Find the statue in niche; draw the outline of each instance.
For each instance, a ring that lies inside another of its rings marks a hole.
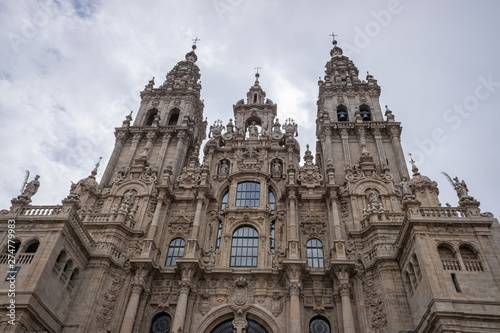
[[[256,126],[256,122],[254,121],[252,121],[251,125],[248,126],[249,137],[258,137],[259,133],[258,131],[258,127]]]
[[[375,190],[376,189],[371,188],[368,194],[368,196],[369,210],[374,211],[382,212],[385,210],[384,209],[381,202],[379,193]]]
[[[227,161],[228,160],[223,160],[220,162],[219,171],[219,175],[224,176],[228,174],[229,172],[229,165]]]
[[[400,184],[401,191],[403,198],[404,199],[408,197],[412,197],[413,195],[411,189],[409,185],[408,180],[406,177],[402,177]]]
[[[27,199],[31,199],[32,196],[36,194],[40,185],[39,178],[41,177],[38,175],[36,175],[34,179],[26,185],[22,193],[19,197],[22,198]]]
[[[280,161],[278,159],[274,159],[272,163],[272,168],[271,168],[273,176],[274,175],[281,175],[282,173],[282,167]]]

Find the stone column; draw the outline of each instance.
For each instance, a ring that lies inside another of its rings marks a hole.
[[[162,144],[158,158],[156,163],[156,167],[159,174],[161,174],[164,161],[166,152],[171,138],[171,134],[169,133],[168,133],[164,135],[162,140]]]
[[[290,250],[289,258],[295,258],[293,259],[299,258],[298,247],[297,215],[296,208],[296,194],[294,191],[290,191],[288,200],[289,202],[290,229],[289,245],[290,243],[289,252]]]
[[[194,273],[194,263],[178,263],[181,269],[181,273],[182,275],[180,283],[179,297],[177,302],[176,309],[171,330],[171,332],[183,332],[184,328],[184,324],[188,302],[188,298],[191,286],[191,280]]]
[[[288,332],[293,333],[302,333],[302,327],[300,297],[300,292],[301,286],[300,284],[301,268],[300,264],[287,264],[287,273],[289,280],[287,287],[290,295],[290,313],[288,327]]]
[[[351,301],[350,297],[351,293],[351,285],[349,279],[350,272],[349,274],[350,267],[347,265],[338,265],[334,267],[334,271],[340,283],[339,286],[339,293],[341,297],[342,311],[342,318],[344,329],[344,333],[355,333],[354,317],[353,315]]]
[[[130,166],[134,155],[136,151],[137,147],[142,135],[140,134],[135,134],[132,140],[132,144],[129,151],[125,165],[126,168]]]
[[[396,157],[396,161],[397,165],[400,175],[406,177],[410,179],[406,165],[406,163],[401,145],[399,138],[400,134],[400,132],[399,127],[395,127],[391,126],[389,129],[390,136],[391,138],[391,142],[394,153]]]
[[[354,319],[353,317],[351,301],[350,296],[351,292],[350,289],[351,287],[348,281],[340,285],[339,291],[341,298],[342,309],[342,313],[344,328],[344,333],[355,333]]]
[[[338,206],[338,198],[333,190],[331,194],[330,192],[331,213],[333,224],[334,236],[335,252],[338,258],[345,258],[345,246],[344,241],[342,237],[341,226],[340,216]]]
[[[180,168],[181,167],[180,163],[185,149],[184,145],[185,145],[187,139],[186,134],[183,130],[177,133],[177,135],[178,141],[176,147],[176,153],[172,161],[173,170],[173,174],[175,180],[179,174]]]
[[[199,229],[202,211],[203,206],[205,199],[205,195],[203,192],[199,192],[197,196],[197,202],[196,206],[194,219],[193,224],[193,228],[190,237],[188,241],[189,246],[185,255],[185,258],[195,258],[196,249],[198,248],[198,241]]]
[[[144,278],[147,273],[147,270],[141,268],[137,270],[137,271],[131,282],[132,285],[131,292],[126,309],[125,313],[120,330],[120,333],[131,333],[133,329],[141,294],[145,285]]]
[[[383,147],[382,138],[380,130],[381,129],[375,128],[371,130],[373,132],[378,154],[380,166],[383,167],[381,166],[387,165],[387,161],[384,149]]]
[[[333,161],[332,156],[332,144],[331,129],[329,128],[325,128],[324,130],[323,145],[324,158],[323,165],[325,166],[330,162],[328,161]]]
[[[107,185],[111,179],[116,168],[117,163],[127,137],[126,132],[117,132],[116,137],[115,146],[105,171],[101,179],[101,188]]]
[[[349,137],[347,129],[341,129],[340,132],[343,148],[344,157],[345,165],[350,166],[351,166],[351,157],[350,152]]]

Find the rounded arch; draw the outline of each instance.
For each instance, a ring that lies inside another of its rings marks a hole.
[[[373,179],[368,179],[366,180],[362,180],[354,184],[352,188],[352,193],[359,195],[363,195],[372,188],[373,188],[378,191],[381,196],[385,196],[392,192],[391,191],[390,185],[393,182],[389,183],[385,183],[381,181]]]
[[[165,266],[175,266],[176,264],[176,259],[179,258],[183,257],[186,243],[185,239],[181,237],[174,237],[169,243],[169,244],[166,256]]]
[[[363,121],[371,121],[372,119],[371,110],[370,106],[366,105],[367,104],[363,104],[359,106],[360,114]]]
[[[151,324],[150,333],[161,333],[170,332],[170,330],[172,322],[172,317],[167,312],[161,311],[163,312],[156,313],[153,317],[151,321]]]
[[[447,242],[439,242],[437,246],[437,250],[441,258],[447,258],[451,259],[452,258],[456,258],[456,250],[453,245]]]
[[[331,333],[331,326],[329,320],[325,317],[317,315],[313,317],[312,317],[309,322],[309,333]]]
[[[234,313],[230,306],[225,304],[211,310],[205,317],[198,327],[198,329],[192,331],[208,333],[219,324],[224,321],[234,318]],[[248,307],[246,317],[255,321],[262,325],[270,333],[278,333],[282,331],[276,322],[274,316],[266,309],[258,305],[253,304]]]
[[[324,258],[323,245],[322,241],[318,238],[309,238],[306,243],[306,248],[307,266],[313,268],[324,268]]]
[[[251,115],[245,119],[245,125],[247,126],[251,124],[253,122],[255,122],[256,125],[262,127],[262,119],[259,117],[255,115]]]
[[[178,108],[174,108],[170,110],[167,119],[167,126],[176,126],[178,122],[180,113],[180,111]]]
[[[336,111],[337,117],[337,121],[344,122],[345,120],[345,122],[349,121],[348,111],[346,106],[342,104],[341,104],[337,106]]]
[[[23,247],[22,252],[27,253],[32,253],[32,254],[36,253],[36,252],[40,245],[40,241],[36,238],[34,238],[27,241],[23,244]]]
[[[151,126],[156,116],[160,114],[159,113],[158,109],[154,108],[153,108],[149,110],[148,110],[145,117],[144,125],[149,126]]]
[[[61,263],[66,262],[67,258],[67,253],[64,249],[60,251],[58,257],[56,259],[56,264],[57,264]]]
[[[463,243],[459,245],[459,251],[462,257],[462,259],[466,260],[473,259],[479,259],[479,252],[474,246],[469,243]]]
[[[231,241],[230,259],[229,266],[232,267],[258,267],[258,263],[259,237],[259,233],[257,229],[248,225],[241,225],[233,231]]]

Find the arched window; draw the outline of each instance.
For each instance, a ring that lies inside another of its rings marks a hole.
[[[312,238],[314,239],[309,239],[306,244],[307,261],[307,265],[310,267],[315,268],[323,268],[324,266],[324,262],[322,242],[318,239]]]
[[[465,244],[466,245],[461,245],[459,249],[465,268],[468,271],[484,271],[484,269],[481,261],[479,258],[476,250],[470,246]]]
[[[223,322],[219,324],[213,329],[212,329],[210,333],[234,333],[233,328],[234,330],[233,323],[232,325],[233,318],[229,319],[228,319]],[[247,318],[247,322],[246,333],[268,333],[268,331],[260,324],[257,321],[250,319]]]
[[[337,108],[337,120],[340,121],[348,121],[348,115],[347,108],[343,105],[339,105]]]
[[[175,266],[177,258],[182,257],[184,253],[185,243],[184,239],[180,238],[175,238],[170,242],[168,250],[167,255],[165,266]]]
[[[24,252],[27,253],[36,253],[37,250],[39,246],[39,242],[37,241],[35,241],[28,246],[27,247]]]
[[[253,207],[258,207],[260,204],[260,183],[256,182],[241,182],[237,184],[236,203],[236,207],[242,207],[246,206]]]
[[[167,313],[163,312],[156,314],[153,318],[151,326],[150,333],[168,333],[170,332],[171,322],[171,318]]]
[[[258,234],[257,230],[252,227],[248,226],[244,226],[237,229],[233,234],[231,250],[230,265],[232,267],[257,267],[258,251]]]
[[[438,252],[442,262],[443,268],[443,269],[448,270],[461,270],[460,264],[458,259],[456,257],[453,249],[448,245],[444,244],[440,244],[438,247]]]
[[[275,221],[273,221],[271,222],[270,237],[270,249],[273,254],[275,251]]]
[[[270,187],[269,189],[269,205],[271,209],[272,210],[274,211],[276,207],[275,195],[274,194],[271,189]]]
[[[158,110],[153,108],[153,109],[148,110],[147,114],[146,115],[146,120],[145,125],[147,126],[151,126],[154,120],[156,115],[158,115]]]
[[[170,111],[169,116],[168,122],[168,126],[176,126],[179,118],[180,110],[178,109],[174,109]]]
[[[219,250],[221,238],[222,228],[222,221],[219,220],[217,234],[215,250]]]
[[[360,114],[363,121],[370,121],[372,120],[371,115],[370,107],[364,104],[360,106]]]
[[[229,190],[226,190],[226,191],[223,196],[222,196],[220,209],[223,210],[224,210],[224,209],[228,203],[228,200]]]
[[[309,333],[331,333],[331,330],[329,322],[325,318],[321,317],[315,317],[313,318],[312,318],[309,324]]]

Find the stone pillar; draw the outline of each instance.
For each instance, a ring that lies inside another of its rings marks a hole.
[[[289,258],[295,259],[299,258],[298,247],[298,234],[297,227],[298,229],[296,205],[297,207],[296,194],[294,191],[290,191],[288,200],[289,206],[290,225],[289,230],[290,230],[289,245],[290,243],[289,249],[290,253],[289,254]]]
[[[192,263],[183,263],[177,262],[181,269],[181,275],[182,275],[180,283],[179,297],[177,302],[176,309],[171,330],[171,332],[183,332],[184,328],[184,324],[187,308],[189,292],[190,292],[191,282],[192,277],[194,274],[195,265]]]
[[[205,202],[205,195],[203,192],[199,192],[197,196],[197,202],[196,206],[194,219],[193,223],[193,227],[188,243],[189,245],[184,258],[194,258],[196,253],[196,249],[198,248],[198,241],[199,229],[202,211],[204,200]]]
[[[384,149],[383,147],[382,138],[380,130],[381,129],[375,128],[371,130],[373,132],[378,154],[380,166],[383,167],[381,166],[387,165],[387,161]]]
[[[351,157],[350,152],[349,137],[347,129],[341,129],[340,132],[343,148],[344,157],[345,165],[350,166],[351,166]]]
[[[391,142],[394,153],[396,157],[396,161],[397,165],[400,175],[410,179],[406,165],[406,163],[401,145],[399,137],[400,137],[400,132],[399,127],[395,127],[391,126],[389,129],[390,136],[391,138]]]
[[[324,130],[323,145],[323,152],[324,158],[323,165],[327,166],[326,165],[330,162],[328,161],[333,161],[332,154],[332,144],[331,129],[329,128],[325,128]]]
[[[126,168],[130,166],[134,155],[136,151],[137,147],[138,144],[141,138],[141,134],[135,134],[132,140],[132,144],[129,151],[125,165]]]
[[[342,315],[344,327],[344,333],[355,333],[355,328],[353,315],[351,301],[350,296],[351,292],[350,289],[351,287],[349,281],[340,284],[339,292],[341,297],[342,311]]]
[[[331,210],[331,214],[333,223],[334,237],[335,251],[337,258],[346,258],[345,251],[345,243],[342,236],[341,228],[341,224],[339,211],[338,204],[338,198],[335,192],[330,193]]]
[[[117,163],[127,137],[126,132],[117,132],[116,137],[115,146],[105,171],[101,179],[101,188],[107,185],[111,179],[116,168]]]
[[[342,318],[344,329],[344,333],[355,333],[354,317],[353,315],[350,294],[351,296],[351,285],[349,280],[350,270],[350,266],[346,265],[335,265],[334,271],[340,283],[339,286],[339,293],[341,297],[342,311]]]
[[[120,330],[120,333],[131,333],[133,329],[141,294],[145,285],[144,278],[147,273],[147,270],[143,268],[139,268],[136,273],[132,280],[131,285],[132,283],[131,293],[127,305],[125,313]]]
[[[186,132],[182,131],[181,131],[177,133],[177,135],[178,141],[176,147],[176,153],[172,161],[173,171],[174,180],[179,175],[179,173],[181,165],[180,165],[185,149],[184,145],[185,145],[187,139],[186,134]]]
[[[290,312],[289,319],[288,328],[287,332],[294,333],[302,333],[302,327],[300,297],[300,292],[301,286],[300,284],[301,268],[300,264],[287,264],[287,273],[289,280],[287,287],[290,295]]]
[[[164,135],[162,140],[162,144],[158,158],[156,163],[156,167],[159,174],[161,174],[164,161],[166,152],[171,138],[171,134],[169,133],[168,133]]]

